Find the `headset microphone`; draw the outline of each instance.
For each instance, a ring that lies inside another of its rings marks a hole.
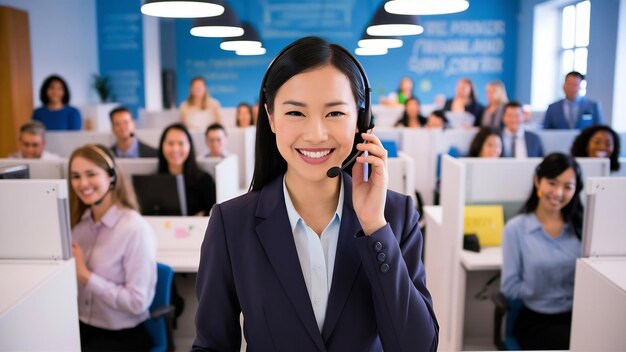
[[[107,172],[111,178],[110,184],[107,190],[103,196],[92,204],[92,206],[101,204],[109,193],[114,189],[117,179],[117,177],[115,169],[115,165],[112,158],[109,154],[104,147],[97,145],[89,145],[89,148],[98,154],[106,163],[108,168]]]
[[[111,191],[114,187],[114,182],[111,182],[111,183],[104,195],[99,199],[92,204],[92,206],[95,205],[99,205],[103,202],[105,198]]]

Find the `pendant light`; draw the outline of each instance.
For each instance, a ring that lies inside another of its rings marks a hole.
[[[158,17],[173,18],[187,18],[210,17],[221,15],[224,11],[223,0],[217,0],[143,0],[141,8],[141,12],[146,15]]]
[[[235,52],[237,55],[244,56],[263,55],[266,53],[266,49],[262,47],[257,47],[259,48],[249,48],[239,49]]]
[[[355,49],[355,53],[360,56],[368,56],[385,55],[388,53],[388,49],[383,47],[359,47]]]
[[[262,43],[257,32],[250,22],[242,22],[242,27],[244,31],[243,35],[238,37],[227,38],[223,39],[219,46],[223,50],[235,51],[243,49],[247,49],[262,48]]]
[[[210,17],[194,18],[192,21],[192,26],[190,33],[195,36],[202,37],[238,37],[244,34],[244,30],[241,26],[237,17],[233,9],[225,2],[223,3],[224,9],[224,13],[216,17]]]
[[[417,15],[400,15],[388,13],[385,9],[384,5],[379,7],[366,30],[367,34],[374,36],[395,36],[416,35],[420,34],[424,31],[423,27],[419,25],[419,21]]]
[[[388,2],[384,6],[385,10],[390,13],[402,15],[429,15],[448,14],[462,12],[469,8],[469,1],[465,0],[393,0]]]
[[[397,36],[372,36],[364,32],[361,38],[358,42],[358,46],[363,48],[372,47],[381,47],[390,49],[393,48],[399,48],[403,46],[403,41]]]

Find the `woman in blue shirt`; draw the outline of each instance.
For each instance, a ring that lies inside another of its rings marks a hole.
[[[70,94],[69,89],[65,81],[59,75],[51,75],[45,80],[40,89],[40,99],[43,105],[33,111],[32,119],[41,121],[46,127],[47,130],[80,130],[82,125],[82,119],[79,111],[75,108],[69,105],[70,99]]]
[[[579,195],[583,187],[581,170],[574,158],[560,153],[554,153],[547,156],[536,168],[532,192],[522,209],[522,213],[512,219],[505,225],[503,243],[503,260],[501,290],[508,299],[522,299],[523,307],[515,324],[513,333],[523,349],[568,349],[569,345],[576,259],[581,256],[581,240],[583,209]]]

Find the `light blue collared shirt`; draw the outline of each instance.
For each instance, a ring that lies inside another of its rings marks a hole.
[[[132,138],[132,142],[130,147],[128,151],[126,152],[121,151],[119,148],[116,148],[117,153],[116,157],[123,158],[139,158],[139,146],[138,139],[136,138]]]
[[[293,205],[283,177],[283,184],[284,198],[298,256],[301,268],[320,333],[323,327],[329,294],[331,287],[337,246],[342,213],[344,196],[344,186],[341,180],[339,197],[335,214],[319,237],[304,221]]]
[[[577,238],[571,225],[567,223],[558,237],[553,238],[546,232],[534,213],[519,215],[508,221],[504,229],[503,240],[503,261],[501,281],[501,292],[508,298],[521,299],[528,308],[539,313],[552,314],[572,311],[576,259],[580,257],[582,252],[581,241]]]

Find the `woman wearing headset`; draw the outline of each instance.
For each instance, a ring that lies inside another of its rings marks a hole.
[[[148,309],[154,297],[157,276],[156,269],[156,247],[155,236],[150,226],[138,213],[134,193],[131,188],[127,188],[126,181],[117,169],[111,152],[99,145],[87,145],[74,151],[69,159],[69,193],[71,209],[72,251],[75,258],[78,284],[78,303],[80,324],[81,346],[82,351],[136,351],[149,350],[153,342],[142,323],[149,318]]]
[[[239,313],[243,313],[245,338],[251,350],[272,351],[320,350],[327,351],[415,351],[436,350],[438,341],[438,329],[429,292],[425,286],[425,271],[421,262],[422,238],[418,225],[418,216],[409,197],[387,190],[386,152],[377,137],[365,132],[370,128],[369,85],[360,64],[344,49],[314,36],[297,40],[281,52],[267,71],[261,87],[254,176],[250,192],[236,199],[214,206],[203,245],[197,283],[198,305],[194,350],[239,350],[241,341]],[[357,157],[350,176],[338,168],[355,149],[369,153]],[[371,176],[365,180],[364,163],[371,163]]]

